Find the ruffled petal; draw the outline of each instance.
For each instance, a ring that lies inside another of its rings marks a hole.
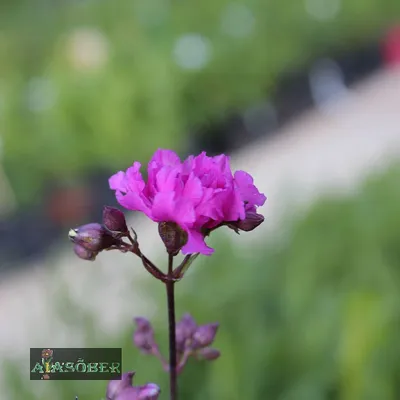
[[[126,191],[138,192],[142,192],[145,186],[145,182],[144,181],[141,173],[140,172],[141,164],[138,162],[134,162],[133,166],[128,168],[125,175],[125,179]]]
[[[190,174],[182,190],[182,191],[181,195],[191,201],[194,207],[195,207],[199,204],[202,199],[203,195],[203,188],[200,180],[192,173],[193,174]]]
[[[135,192],[129,192],[126,194],[116,191],[116,198],[120,205],[124,207],[129,210],[136,211],[140,211],[144,213],[151,218],[151,210],[149,202],[141,193]]]
[[[156,181],[156,190],[160,192],[175,191],[177,186],[179,174],[181,170],[181,166],[177,166],[175,167],[164,167],[159,170],[156,176],[155,183]]]
[[[193,206],[190,201],[181,198],[176,201],[174,192],[160,192],[155,196],[152,208],[152,216],[154,221],[161,222],[166,222],[171,221],[176,223],[181,226],[190,226],[196,221],[196,215]]]
[[[179,157],[174,151],[166,149],[158,149],[154,154],[149,163],[153,165],[156,164],[160,166],[176,166],[181,164],[180,158]]]
[[[188,231],[187,229],[188,235],[188,241],[186,245],[182,247],[182,252],[183,254],[187,254],[200,253],[204,255],[211,255],[214,251],[215,250],[211,248],[206,245],[204,235],[194,230],[189,229]]]
[[[124,183],[125,177],[125,173],[122,171],[120,171],[110,177],[109,180],[109,185],[110,189],[115,190],[121,191],[125,191],[125,187]]]
[[[260,193],[256,187],[253,183],[253,178],[247,173],[243,171],[236,171],[234,175],[234,179],[236,184],[238,188],[242,199],[246,204],[246,211],[250,207],[258,206],[262,206],[265,202],[267,198],[264,194]]]

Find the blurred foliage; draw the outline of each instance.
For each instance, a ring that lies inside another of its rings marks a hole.
[[[213,118],[222,118],[225,112],[242,107],[270,94],[277,77],[282,71],[297,67],[333,47],[343,49],[375,38],[390,21],[400,14],[400,3],[392,0],[349,0],[344,2],[327,0],[248,1],[208,0],[199,2],[158,0],[77,1],[17,0],[2,2],[0,16],[0,113],[4,165],[20,202],[29,203],[35,199],[43,183],[49,179],[79,178],[82,173],[102,165],[113,170],[124,167],[134,159],[147,160],[156,147],[172,147],[179,151],[186,150],[186,130]]]
[[[285,235],[276,240],[269,238],[252,252],[240,250],[221,236],[217,241],[215,255],[196,263],[183,282],[178,284],[178,316],[188,311],[201,323],[220,321],[220,327],[215,346],[222,351],[222,358],[212,363],[190,363],[180,379],[181,398],[193,400],[213,399],[224,400],[254,399],[315,400],[397,400],[400,396],[399,292],[400,284],[400,216],[398,209],[400,198],[400,167],[370,181],[354,197],[321,199],[307,214],[293,222]],[[95,334],[90,327],[90,318],[86,317],[89,346],[123,347],[124,368],[137,370],[137,383],[152,381],[163,385],[163,399],[167,399],[167,378],[156,360],[140,354],[132,345],[133,325],[123,337],[94,340]],[[77,393],[82,400],[97,400],[104,396],[105,385],[98,382],[54,382],[47,386],[59,400],[72,400]],[[34,395],[41,382],[25,382],[15,370],[8,379],[14,392],[10,400],[45,398]],[[149,288],[160,296],[160,309],[155,331],[166,354],[167,344],[165,298],[158,282],[152,282]]]

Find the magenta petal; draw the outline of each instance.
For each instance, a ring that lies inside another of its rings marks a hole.
[[[186,182],[182,192],[182,196],[191,200],[193,204],[195,208],[200,202],[203,196],[203,190],[201,182],[192,172],[188,178]]]
[[[181,227],[188,226],[192,226],[196,221],[196,215],[195,210],[191,201],[184,198],[181,198],[176,204],[175,209],[175,213],[176,217],[172,221],[178,223]]]
[[[175,151],[164,149],[158,149],[154,154],[152,158],[151,159],[149,164],[154,162],[161,166],[175,166],[181,164],[179,156],[174,152]]]
[[[216,156],[214,157],[214,161],[216,165],[218,165],[220,171],[226,175],[232,175],[230,168],[230,157],[223,154],[222,155]]]
[[[135,192],[129,192],[125,195],[119,192],[116,192],[116,197],[119,204],[127,209],[134,211],[139,211],[143,212],[151,218],[151,211],[149,206],[149,202],[144,196],[139,193]]]
[[[147,195],[153,197],[159,190],[158,184],[161,183],[162,187],[163,183],[158,177],[159,172],[163,169],[166,169],[166,171],[170,171],[172,169],[177,167],[181,167],[180,159],[173,151],[161,149],[158,149],[153,156],[148,165],[148,180],[147,185],[145,190]],[[163,190],[168,190],[165,186]]]
[[[228,221],[234,221],[245,218],[245,208],[242,199],[238,190],[233,187],[215,194],[215,203],[218,204],[218,209],[222,210],[223,220]]]
[[[109,178],[109,185],[110,189],[115,190],[123,191],[125,190],[124,181],[125,177],[125,173],[122,171],[120,171],[118,172]]]
[[[217,208],[219,203],[215,201],[214,195],[215,191],[211,188],[203,188],[203,197],[200,203],[196,208],[196,213],[197,217],[204,216],[213,219],[217,220],[221,214]]]
[[[234,173],[234,178],[237,183],[239,187],[245,187],[249,185],[253,185],[253,179],[250,174],[246,173],[245,171],[239,170]]]
[[[175,222],[182,227],[184,226],[193,224],[196,219],[196,217],[193,206],[190,201],[182,198],[176,201],[175,197],[175,192],[160,192],[162,193],[157,193],[154,199],[152,210],[153,219],[158,222],[167,222],[171,221]]]
[[[158,222],[167,221],[176,221],[172,218],[176,217],[175,212],[175,193],[172,191],[166,192],[157,193],[154,198],[152,208],[152,213],[154,220]]]
[[[193,169],[194,161],[194,157],[195,156],[191,155],[183,162],[182,167],[182,171],[185,176],[191,175],[189,174],[192,173],[194,168]]]
[[[156,186],[157,190],[161,192],[170,191],[174,191],[177,185],[178,175],[180,173],[181,167],[177,167],[172,168],[168,167],[164,167],[159,170],[156,176]]]
[[[211,255],[214,251],[215,250],[211,248],[206,245],[204,236],[200,233],[196,231],[192,230],[188,230],[188,241],[186,245],[182,248],[182,252],[183,254],[187,254],[200,253],[206,255]]]
[[[145,182],[144,181],[141,173],[140,172],[141,165],[139,162],[135,162],[133,166],[128,168],[125,175],[126,183],[126,191],[141,192],[142,192],[145,186]]]
[[[266,200],[266,196],[258,191],[258,189],[254,186],[253,182],[253,178],[247,173],[243,171],[236,171],[234,175],[234,179],[241,195],[242,200],[246,202],[250,208],[254,206],[254,205],[258,206],[262,206]],[[248,209],[248,207],[245,208]]]

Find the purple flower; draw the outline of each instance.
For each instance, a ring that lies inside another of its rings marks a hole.
[[[107,400],[157,400],[160,392],[160,388],[156,384],[152,383],[148,383],[144,385],[140,386],[133,386],[132,383],[135,372],[127,372],[122,375],[121,380],[113,380],[109,381],[107,388],[106,397]]]
[[[206,245],[204,238],[206,232],[226,222],[244,220],[247,212],[255,212],[258,206],[262,206],[267,198],[253,185],[253,178],[244,171],[236,171],[233,176],[230,168],[229,157],[223,155],[208,157],[205,152],[197,156],[190,156],[182,163],[176,153],[170,150],[158,149],[148,164],[148,182],[144,181],[140,172],[141,164],[136,162],[124,172],[120,171],[109,179],[110,188],[115,191],[118,202],[127,209],[140,211],[144,213],[155,222],[176,222],[188,235],[187,243],[182,247],[183,254],[199,253],[210,255],[214,250]]]

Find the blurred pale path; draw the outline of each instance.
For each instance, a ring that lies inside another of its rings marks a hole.
[[[268,200],[262,211],[267,216],[266,221],[256,233],[242,234],[238,243],[247,244],[249,240],[266,240],[262,233],[276,228],[283,215],[293,211],[293,205],[306,205],[318,195],[328,190],[334,193],[352,190],[371,172],[376,172],[400,156],[400,71],[381,72],[336,102],[302,117],[274,138],[247,148],[233,157],[233,167],[251,172],[261,191],[267,194]],[[64,294],[70,295],[74,303],[65,305],[66,311],[74,314],[73,307],[93,311],[95,316],[95,331],[113,332],[130,323],[133,316],[144,312],[148,318],[156,306],[150,297],[141,291],[141,284],[147,275],[137,260],[130,256],[114,253],[101,254],[94,263],[83,262],[76,259],[66,238],[66,243],[57,254],[52,254],[45,262],[45,268],[38,266],[29,268],[29,272],[5,279],[0,285],[0,359],[10,355],[11,348],[14,357],[26,363],[30,347],[78,347],[84,344],[85,337],[77,324],[61,322],[57,315],[61,311],[55,307]],[[142,218],[135,225],[143,251],[154,259],[160,259],[162,247],[157,236],[157,227]],[[227,230],[229,237],[236,240],[237,236]],[[156,247],[160,254],[153,255]]]

